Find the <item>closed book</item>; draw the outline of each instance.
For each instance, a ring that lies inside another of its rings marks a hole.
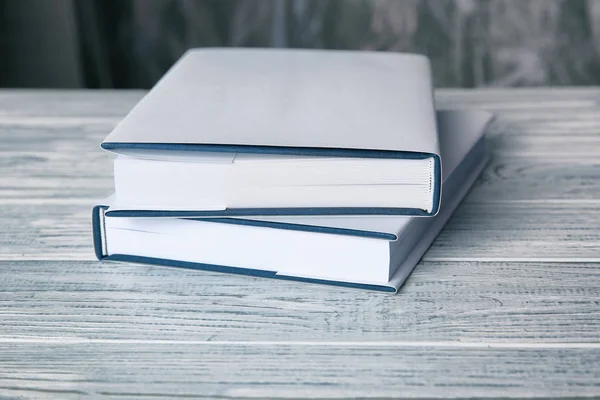
[[[195,49],[187,52],[113,130],[102,144],[103,148],[118,154],[115,163],[115,200],[110,213],[137,216],[345,215],[378,214],[432,216],[438,212],[441,194],[441,167],[429,60],[421,55],[393,53],[324,50],[229,49]]]
[[[442,160],[445,166],[442,175],[444,195],[438,216],[428,218],[401,216],[254,216],[239,218],[181,218],[133,217],[109,214],[110,204],[96,207],[93,212],[94,242],[97,258],[105,260],[127,261],[260,276],[392,292],[397,291],[426,251],[485,166],[488,158],[485,149],[484,133],[491,119],[490,113],[476,111],[438,111],[438,118]]]

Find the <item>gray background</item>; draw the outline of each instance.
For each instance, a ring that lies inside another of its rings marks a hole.
[[[150,87],[188,47],[207,46],[295,47],[418,52],[432,57],[436,86],[449,87],[569,85],[597,85],[600,81],[600,0],[277,0],[99,0],[0,0],[0,57],[0,86],[61,87]]]

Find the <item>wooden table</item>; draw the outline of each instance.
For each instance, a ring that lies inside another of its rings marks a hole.
[[[600,395],[600,89],[539,89],[531,90],[440,90],[436,97],[440,106],[486,108],[499,116],[488,137],[493,160],[398,295],[216,274],[189,270],[95,261],[91,247],[90,208],[112,191],[112,156],[99,148],[99,143],[144,94],[138,91],[0,91],[0,398],[67,398],[94,397],[206,398],[373,397],[552,397]]]

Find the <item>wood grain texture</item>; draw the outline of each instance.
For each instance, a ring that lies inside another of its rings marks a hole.
[[[27,201],[77,201],[91,205],[112,192],[112,155],[99,149],[99,144],[115,124],[103,122],[63,122],[50,126],[0,125],[0,204],[12,201],[20,204]],[[500,116],[489,137],[488,146],[493,157],[491,164],[467,201],[481,200],[540,200],[599,200],[600,182],[595,178],[599,163],[600,145],[600,134],[538,134],[513,132],[502,128],[503,120]]]
[[[567,159],[540,151],[537,156],[527,155],[506,157],[495,155],[465,200],[468,204],[472,202],[525,201],[551,202],[556,200],[579,201],[585,203],[596,202],[600,205],[600,182],[597,178],[597,172],[600,167],[600,159],[593,155],[594,151],[600,151],[600,141],[596,143],[589,143],[581,146],[579,153],[582,157]],[[112,165],[113,156],[97,150],[86,153],[81,153],[81,157],[74,157],[69,153],[59,151],[45,152],[0,152],[0,169],[6,171],[10,170],[10,174],[0,175],[0,204],[14,203],[21,204],[28,202],[61,202],[86,204],[90,206],[113,192]],[[551,148],[564,148],[569,146],[560,143]],[[514,152],[523,151],[515,145]],[[537,144],[538,148],[542,148],[543,144]]]
[[[248,399],[302,398],[338,399],[351,398],[372,399],[430,397],[444,398],[469,397],[553,397],[592,396],[598,393],[598,372],[600,365],[600,349],[485,349],[408,348],[393,345],[359,344],[340,347],[325,345],[266,344],[260,345],[232,343],[173,344],[165,343],[66,343],[0,344],[0,390],[7,396],[36,399],[97,397],[118,398],[173,398]]]
[[[112,192],[112,155],[99,150],[99,143],[144,94],[140,91],[0,91],[0,398],[129,398],[133,397],[278,398],[303,397],[338,398],[422,397],[427,398],[600,396],[600,121],[600,89],[490,89],[482,90],[442,90],[435,94],[439,107],[469,107],[493,110],[498,116],[487,137],[492,161],[397,296],[345,289],[169,268],[92,261],[90,207]]]
[[[104,90],[96,90],[92,91],[86,90],[5,90],[0,90],[0,120],[9,121],[14,119],[36,121],[45,120],[51,122],[57,119],[68,119],[75,118],[79,120],[83,118],[100,120],[107,119],[121,119],[128,113],[143,96],[146,92],[137,90],[118,91]]]
[[[600,216],[600,207],[596,204],[586,205],[583,212],[581,204],[560,202],[551,204],[527,203],[490,203],[467,204],[459,206],[430,249],[423,258],[427,260],[494,260],[579,261],[583,260],[600,262]]]
[[[2,89],[0,93],[0,118],[5,120],[20,117],[31,119],[62,118],[122,118],[144,95],[145,91],[133,90],[112,91],[108,90],[42,90],[12,90]],[[436,100],[439,107],[471,107],[523,114],[539,111],[547,113],[551,112],[580,111],[600,106],[600,93],[597,88],[530,88],[516,89],[512,88],[466,89],[441,89],[436,92]]]
[[[356,341],[447,342],[458,346],[466,343],[499,342],[515,345],[547,343],[600,343],[600,270],[594,263],[421,262],[397,296],[363,291],[174,268],[116,263],[81,262],[19,261],[0,263],[0,280],[3,284],[0,293],[0,339],[87,339],[136,340],[297,341],[338,342]]]
[[[600,204],[593,202],[589,204],[562,202],[544,204],[539,202],[484,202],[481,198],[478,202],[461,204],[424,257],[425,260],[518,261],[567,261],[571,258],[581,261],[600,261]],[[0,260],[38,259],[57,260],[94,260],[91,235],[91,203],[85,205],[69,203],[60,204],[44,201],[21,204],[5,203],[0,208],[0,223],[4,228],[0,234]]]

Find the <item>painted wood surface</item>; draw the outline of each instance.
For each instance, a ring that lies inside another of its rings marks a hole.
[[[125,343],[118,341],[64,342],[0,344],[0,390],[10,398],[62,399],[99,398],[135,399],[139,398],[268,399],[281,398],[360,399],[433,398],[533,397],[543,392],[561,398],[573,398],[573,393],[590,396],[597,394],[599,348],[498,348],[415,347],[398,344],[345,343],[340,345],[328,343],[269,343],[255,344],[210,342],[174,343],[157,342]]]
[[[142,265],[72,261],[5,261],[0,263],[3,285],[0,295],[0,329],[3,338],[54,339],[168,340],[267,341],[356,341],[377,343],[378,341],[471,343],[500,342],[515,346],[542,343],[585,343],[591,345],[600,342],[600,271],[596,263],[421,262],[399,295],[394,296],[377,293],[248,277]]]
[[[248,398],[343,397],[539,397],[600,396],[600,177],[600,90],[593,89],[439,90],[436,99],[440,107],[473,107],[494,110],[498,116],[487,137],[493,160],[397,296],[344,289],[168,268],[92,261],[89,208],[112,191],[112,157],[99,149],[99,143],[142,96],[143,92],[79,91],[0,91],[0,398],[163,397]]]

